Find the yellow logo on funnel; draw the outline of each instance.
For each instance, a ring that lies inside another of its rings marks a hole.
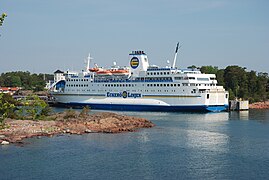
[[[139,59],[137,57],[133,57],[130,62],[130,66],[134,69],[136,69],[139,65]]]

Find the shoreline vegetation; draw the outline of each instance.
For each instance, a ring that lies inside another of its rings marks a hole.
[[[61,113],[54,114],[49,116],[44,120],[17,120],[9,118],[5,120],[5,124],[4,128],[0,129],[0,144],[5,145],[11,143],[23,143],[22,139],[28,138],[45,136],[50,137],[57,135],[67,134],[71,134],[80,135],[88,133],[113,133],[132,132],[136,131],[141,128],[150,128],[155,126],[152,122],[147,120],[143,118],[134,117],[122,115],[106,112],[89,115],[83,110],[80,112],[72,110],[68,110]]]
[[[90,109],[88,106],[84,107],[80,112],[72,109],[69,109],[63,112],[57,113],[53,113],[52,110],[47,103],[36,95],[30,95],[18,100],[14,100],[10,94],[0,94],[0,144],[5,145],[11,143],[22,143],[22,139],[33,137],[50,136],[64,134],[66,133],[71,134],[100,133],[110,133],[133,132],[140,128],[149,128],[155,126],[153,123],[143,118],[127,116],[106,112],[89,115]]]

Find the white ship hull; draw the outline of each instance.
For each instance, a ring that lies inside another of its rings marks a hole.
[[[134,111],[196,111],[222,111],[226,110],[228,106],[228,102],[225,98],[225,93],[220,93],[216,94],[212,93],[207,93],[211,96],[215,95],[214,101],[206,99],[206,94],[196,95],[141,95],[143,96],[138,98],[126,97],[107,97],[107,94],[100,94],[96,95],[92,94],[65,94],[62,93],[58,94],[53,94],[59,104],[67,106],[88,106],[93,109],[123,110]]]

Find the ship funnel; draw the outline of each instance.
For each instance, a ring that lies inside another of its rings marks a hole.
[[[148,59],[146,53],[143,52],[145,51],[131,51],[133,52],[129,54],[130,58],[130,66],[131,72],[133,76],[139,76],[139,72],[142,71],[147,71],[147,70],[149,66],[149,64]]]

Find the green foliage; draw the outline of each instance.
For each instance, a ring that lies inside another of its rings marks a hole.
[[[26,71],[27,72],[18,71],[16,72],[12,72],[2,73],[0,77],[0,86],[9,87],[21,87],[26,90],[34,90],[35,92],[38,91],[43,91],[46,84],[46,81],[51,80],[53,80],[53,75],[45,74],[30,74],[30,72]]]
[[[225,87],[232,90],[235,95],[235,97],[246,99],[248,98],[248,83],[247,74],[244,68],[237,66],[228,66],[224,71],[224,75]]]
[[[216,76],[218,83],[218,85],[223,86],[225,85],[224,76],[224,71],[225,70],[221,69],[217,71]]]
[[[14,116],[15,104],[13,99],[10,95],[6,94],[0,94],[0,129],[3,125],[4,127],[4,122],[5,118],[7,118],[13,116]]]
[[[20,100],[20,105],[21,105],[16,112],[16,113],[20,119],[31,119],[35,120],[38,119],[42,119],[50,114],[51,110],[48,105],[45,101],[40,99],[37,95],[32,95],[27,97],[24,99]]]
[[[218,67],[214,66],[215,67],[211,66],[202,66],[200,69],[201,72],[207,74],[217,74],[218,70]]]
[[[198,68],[194,65],[190,65],[192,66],[189,66],[186,68],[190,69],[194,69]]]
[[[269,80],[268,73],[258,73],[258,74],[254,71],[246,72],[246,68],[237,66],[229,66],[224,69],[218,69],[218,67],[214,66],[202,66],[201,68],[197,67],[198,69],[200,69],[202,73],[212,74],[216,74],[217,82],[218,80],[218,85],[224,86],[227,91],[228,89],[229,93],[229,98],[231,99],[240,98],[244,99],[248,99],[251,103],[259,101],[264,101],[269,99]],[[193,65],[189,67],[196,67],[196,66]]]
[[[75,111],[71,108],[67,110],[66,109],[64,117],[62,118],[67,119],[76,118],[77,117],[76,112],[77,111]]]
[[[5,18],[7,17],[7,14],[6,13],[2,13],[2,15],[0,17],[0,26],[2,26]]]
[[[81,112],[80,111],[79,117],[83,117],[84,118],[88,116],[90,111],[90,110],[89,106],[85,106],[85,108],[84,106]]]

